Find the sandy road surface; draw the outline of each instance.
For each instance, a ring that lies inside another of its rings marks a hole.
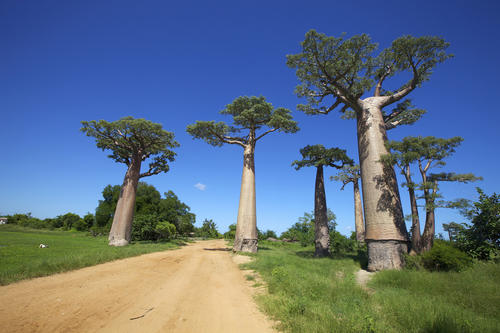
[[[5,332],[239,332],[272,332],[271,324],[257,308],[251,297],[252,289],[245,280],[244,275],[233,261],[222,239],[194,243],[177,250],[155,253],[117,261],[66,273],[31,280],[0,287],[0,331]]]

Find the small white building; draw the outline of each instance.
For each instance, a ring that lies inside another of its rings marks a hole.
[[[5,217],[0,217],[0,224],[7,224],[7,218]]]

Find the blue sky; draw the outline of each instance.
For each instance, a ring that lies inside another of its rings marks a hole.
[[[198,226],[204,218],[213,219],[222,231],[236,221],[242,163],[242,149],[238,146],[213,147],[192,138],[185,132],[186,126],[198,120],[230,120],[217,113],[240,95],[263,95],[276,107],[289,107],[302,130],[295,134],[272,134],[259,141],[256,151],[257,221],[259,229],[282,232],[313,206],[315,172],[312,168],[295,171],[289,164],[300,157],[299,149],[308,143],[345,148],[357,161],[355,121],[342,120],[337,113],[326,116],[307,116],[295,110],[300,101],[293,92],[297,82],[294,71],[285,65],[286,55],[299,52],[304,35],[311,28],[330,35],[368,33],[382,50],[394,39],[403,35],[438,35],[449,41],[454,58],[437,67],[430,81],[411,94],[414,104],[429,111],[417,124],[390,130],[389,139],[399,139],[407,135],[462,136],[466,139],[443,171],[472,172],[485,178],[476,184],[446,184],[441,187],[445,198],[476,198],[475,186],[480,186],[489,194],[499,189],[499,113],[497,109],[499,68],[500,4],[493,1],[424,1],[415,2],[331,1],[227,1],[34,1],[2,0],[0,4],[0,144],[0,214],[31,212],[37,218],[51,217],[71,211],[81,215],[94,210],[106,184],[121,184],[126,166],[115,163],[96,147],[94,141],[79,132],[80,121],[98,119],[112,121],[128,115],[162,123],[165,129],[174,132],[181,146],[169,173],[143,179],[163,193],[171,189],[197,214]],[[341,193],[339,183],[326,181],[327,205],[337,214],[339,231],[346,234],[353,229],[353,195],[351,186]],[[436,215],[439,233],[442,223],[463,220],[456,212],[438,208]],[[409,213],[407,191],[401,189],[405,213]],[[325,179],[336,173],[326,169]]]

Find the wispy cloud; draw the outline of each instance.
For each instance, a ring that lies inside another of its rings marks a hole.
[[[206,189],[206,185],[201,183],[198,183],[193,186],[201,191],[204,191]]]

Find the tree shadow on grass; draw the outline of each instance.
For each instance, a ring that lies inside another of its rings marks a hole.
[[[333,260],[340,259],[351,259],[359,263],[362,269],[366,269],[368,265],[368,259],[366,251],[365,251],[359,249],[357,253],[332,253],[328,258]],[[303,250],[305,251],[296,251],[295,254],[300,257],[308,259],[319,259],[314,256],[314,251],[309,251]]]
[[[428,333],[443,333],[466,332],[473,332],[472,327],[466,323],[461,323],[456,320],[455,319],[443,316],[440,316],[433,321],[429,323],[423,328],[421,332]]]

